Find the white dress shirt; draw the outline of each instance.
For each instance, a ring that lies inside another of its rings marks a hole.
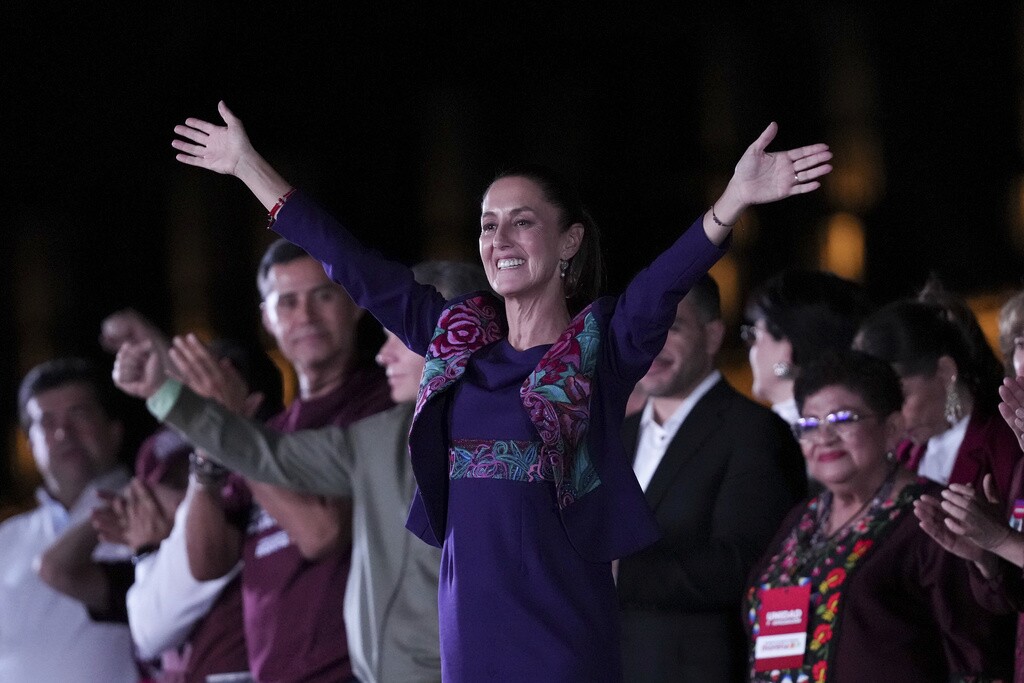
[[[965,437],[970,414],[962,418],[948,430],[931,438],[927,444],[925,453],[918,466],[918,474],[943,485],[948,485],[951,473],[959,450]]]
[[[668,446],[676,434],[679,428],[694,406],[721,378],[720,372],[716,370],[711,373],[694,388],[675,412],[662,424],[658,424],[654,416],[653,399],[648,399],[641,417],[637,450],[633,465],[634,472],[642,488],[646,490],[664,455]]]
[[[795,399],[794,397],[789,399],[772,405],[771,409],[788,424],[792,426],[800,416]]]
[[[83,604],[51,588],[40,580],[36,571],[39,556],[71,526],[88,518],[91,510],[101,502],[95,492],[99,489],[119,490],[128,480],[127,472],[115,471],[93,480],[69,511],[42,489],[37,492],[39,507],[0,523],[0,681],[39,681],[101,683],[135,682],[140,678],[132,654],[132,643],[128,629],[124,624],[99,623],[91,620]],[[100,544],[94,557],[115,557],[122,553],[117,548]]]
[[[157,550],[139,561],[135,569],[135,582],[127,592],[127,610],[131,634],[142,660],[157,659],[164,650],[175,649],[184,643],[193,630],[197,622],[206,615],[223,589],[240,570],[240,562],[225,576],[209,581],[196,581],[189,570],[185,533],[186,520],[191,494],[178,506],[170,535],[162,542]]]

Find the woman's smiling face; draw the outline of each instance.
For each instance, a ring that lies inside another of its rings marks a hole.
[[[558,260],[572,258],[578,247],[583,228],[562,231],[560,210],[546,199],[542,190],[536,183],[524,177],[511,176],[498,179],[490,186],[483,200],[481,220],[480,255],[489,282],[494,291],[507,299],[528,296],[564,296]]]
[[[894,445],[895,435],[889,416],[876,415],[859,394],[840,384],[825,387],[806,398],[801,411],[801,417],[813,417],[823,420],[828,415],[848,411],[858,416],[858,420],[839,429],[827,423],[820,426],[810,435],[799,441],[807,462],[809,475],[827,487],[855,485],[860,478],[870,479],[887,467],[886,452]]]

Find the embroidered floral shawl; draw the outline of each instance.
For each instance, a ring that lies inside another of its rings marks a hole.
[[[601,485],[589,455],[586,437],[589,425],[591,391],[600,339],[596,320],[589,305],[575,317],[523,383],[520,392],[523,405],[543,442],[540,457],[554,474],[559,508],[564,509]],[[478,350],[505,337],[507,326],[499,301],[487,295],[479,295],[444,308],[425,357],[426,363],[417,398],[414,422],[427,404],[456,383],[464,373],[470,357]]]

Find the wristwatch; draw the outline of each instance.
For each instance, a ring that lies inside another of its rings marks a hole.
[[[227,468],[193,451],[189,456],[190,464],[190,472],[199,484],[208,488],[221,488],[226,481],[229,471]]]

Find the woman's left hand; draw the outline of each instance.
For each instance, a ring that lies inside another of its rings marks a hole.
[[[734,186],[741,202],[746,205],[769,203],[787,197],[812,191],[820,187],[818,179],[831,171],[833,167],[827,163],[833,156],[826,144],[815,144],[786,151],[772,152],[765,151],[778,132],[778,125],[773,121],[746,151],[737,164],[729,186]]]
[[[1016,436],[1020,446],[1024,451],[1024,377],[1008,377],[1003,380],[1003,385],[998,389],[999,395],[1002,400],[998,408],[1001,415]]]
[[[947,516],[944,524],[956,534],[966,537],[981,548],[988,550],[994,549],[1007,539],[1012,530],[1001,517],[1001,507],[995,492],[991,474],[987,474],[984,480],[986,499],[970,485],[952,484],[942,492],[942,510]]]
[[[137,478],[133,478],[125,492],[125,522],[124,537],[128,545],[137,552],[142,548],[159,545],[170,533],[173,523],[174,505],[166,501],[161,501],[156,493],[146,484]]]
[[[820,186],[818,179],[831,171],[832,167],[828,162],[833,156],[826,144],[816,144],[785,151],[767,152],[766,148],[771,143],[778,131],[778,125],[773,121],[757,139],[750,145],[736,165],[734,173],[721,197],[712,205],[712,209],[704,217],[703,226],[710,240],[716,244],[722,244],[744,210],[751,205],[769,203],[791,196],[817,190]]]
[[[914,501],[914,514],[918,518],[920,527],[943,549],[968,561],[981,562],[986,552],[971,540],[955,532],[946,525],[947,515],[942,511],[940,500],[928,495],[922,495],[918,500]]]
[[[217,359],[206,345],[192,333],[183,337],[178,335],[173,339],[170,357],[183,382],[199,395],[218,401],[233,413],[250,417],[255,414],[263,398],[263,394],[259,392],[251,393],[245,380],[227,358]]]

